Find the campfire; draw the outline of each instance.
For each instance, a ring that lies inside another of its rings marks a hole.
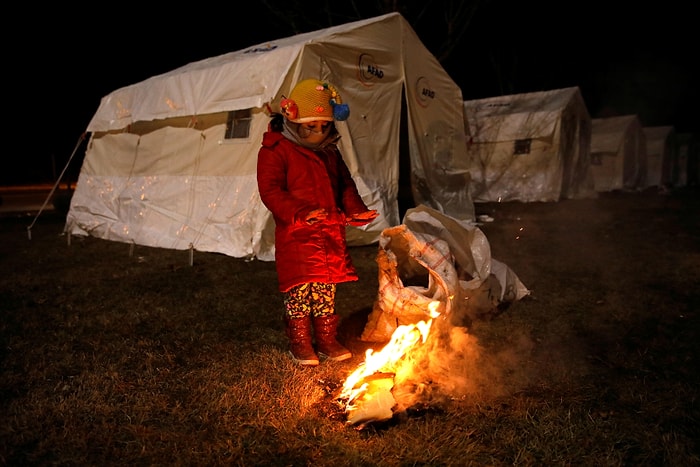
[[[348,424],[361,427],[370,422],[387,420],[393,417],[393,409],[397,402],[392,393],[395,377],[402,361],[414,350],[420,345],[426,342],[434,319],[441,315],[437,310],[441,302],[433,301],[428,306],[430,318],[416,323],[398,326],[392,335],[390,340],[380,351],[376,352],[371,348],[366,351],[365,360],[345,381],[337,400],[344,405]]]
[[[491,258],[489,246],[485,236],[478,228],[467,226],[424,205],[407,211],[403,224],[385,229],[380,237],[377,258],[379,287],[377,297],[359,340],[367,342],[388,343],[379,351],[367,350],[364,362],[347,377],[336,400],[345,411],[347,423],[360,428],[372,422],[389,420],[396,414],[420,407],[433,406],[476,393],[480,372],[474,369],[480,360],[480,349],[476,338],[468,332],[468,327],[474,320],[494,315],[501,305],[520,299],[530,292],[507,266]]]

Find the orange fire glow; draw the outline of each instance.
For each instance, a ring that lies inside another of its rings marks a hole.
[[[392,414],[391,409],[395,402],[391,393],[397,363],[420,342],[424,343],[429,334],[433,319],[439,316],[438,308],[441,302],[433,301],[428,305],[429,319],[412,324],[398,326],[391,336],[390,340],[378,353],[369,348],[366,352],[365,360],[345,381],[338,400],[345,401],[345,411],[348,417],[348,423],[355,425],[370,421],[391,418]]]

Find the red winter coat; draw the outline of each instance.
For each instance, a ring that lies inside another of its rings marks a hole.
[[[346,242],[346,215],[352,215],[369,210],[361,198],[342,156],[335,145],[330,145],[323,150],[313,151],[288,140],[279,132],[269,131],[264,134],[257,161],[257,178],[259,191],[262,201],[271,212],[275,221],[275,256],[279,287],[282,293],[297,285],[310,282],[337,283],[357,280],[358,276],[353,266]],[[308,212],[324,207],[329,216],[326,220],[309,225],[305,221]]]

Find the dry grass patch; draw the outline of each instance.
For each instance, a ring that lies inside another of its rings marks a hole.
[[[345,413],[334,397],[345,379],[361,362],[369,345],[358,340],[377,291],[376,246],[354,248],[352,252],[362,280],[339,288],[338,308],[343,320],[340,334],[355,354],[352,360],[306,368],[296,367],[287,356],[274,264],[196,252],[191,267],[188,252],[130,246],[91,238],[66,240],[61,219],[47,214],[33,227],[31,242],[26,234],[29,217],[0,219],[0,304],[0,413],[0,464],[7,465],[347,465],[368,466],[445,465],[691,465],[700,462],[698,393],[700,242],[698,193],[691,191],[664,196],[647,193],[617,194],[590,200],[527,204],[511,203],[476,206],[496,220],[483,226],[494,257],[506,263],[534,293],[490,320],[473,323],[468,330],[473,347],[461,392],[445,394],[398,414],[392,420],[358,429],[345,425]]]

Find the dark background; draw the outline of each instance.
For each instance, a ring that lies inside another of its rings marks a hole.
[[[699,104],[697,54],[692,42],[693,13],[677,0],[652,6],[629,2],[516,2],[508,0],[481,0],[470,2],[433,1],[429,2],[337,2],[263,1],[247,4],[230,2],[224,5],[159,3],[97,5],[87,8],[53,4],[47,6],[21,5],[8,18],[4,33],[7,134],[13,142],[5,155],[7,169],[1,171],[0,185],[54,182],[67,166],[63,181],[77,178],[85,145],[77,146],[102,97],[119,88],[192,62],[267,41],[398,10],[408,19],[425,45],[433,52],[461,88],[464,100],[574,86],[579,87],[592,117],[638,114],[644,126],[673,125],[677,132],[697,132],[700,127],[697,110]]]

